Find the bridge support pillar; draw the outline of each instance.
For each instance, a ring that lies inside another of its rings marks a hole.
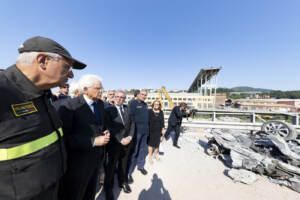
[[[293,125],[294,125],[298,126],[299,124],[299,116],[297,113],[294,117],[293,115],[293,121],[292,119]]]
[[[255,123],[256,121],[256,114],[254,113],[252,113],[251,118],[251,123]]]
[[[212,121],[215,122],[216,120],[216,112],[213,112],[212,117]]]

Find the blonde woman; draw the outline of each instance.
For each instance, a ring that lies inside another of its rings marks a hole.
[[[152,158],[153,157],[158,160],[159,160],[158,154],[159,150],[159,147],[161,136],[164,135],[165,131],[164,120],[164,115],[162,110],[161,109],[161,105],[160,101],[156,100],[152,103],[152,108],[153,109],[149,110],[149,136],[148,141],[149,161],[151,165],[153,163]],[[154,150],[154,155],[153,152],[153,148]]]

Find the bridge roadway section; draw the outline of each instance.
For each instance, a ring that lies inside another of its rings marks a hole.
[[[199,128],[209,128],[228,129],[251,130],[257,131],[261,130],[262,125],[265,120],[260,117],[263,115],[270,115],[275,116],[279,115],[289,117],[291,117],[293,122],[292,126],[300,133],[299,118],[300,113],[289,113],[279,112],[257,111],[252,111],[230,110],[218,110],[212,109],[210,110],[197,110],[195,115],[211,115],[211,118],[207,119],[194,119],[189,116],[189,120],[183,119],[182,126],[188,127]],[[250,118],[249,122],[245,122],[243,121],[239,122],[235,121],[221,121],[217,119],[216,115],[229,116],[233,117],[238,116],[246,116]],[[168,118],[168,114],[167,113],[171,111],[166,109],[166,116],[165,114],[166,123]],[[256,118],[257,119],[263,122],[257,122]]]

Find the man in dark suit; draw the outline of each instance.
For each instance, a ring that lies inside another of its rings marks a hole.
[[[107,99],[104,103],[104,107],[106,110],[106,108],[114,105],[114,102],[115,90],[108,90],[107,95]]]
[[[189,110],[185,110],[186,106],[186,103],[180,103],[180,105],[179,106],[175,106],[172,110],[168,120],[168,126],[167,130],[165,134],[165,138],[168,139],[168,137],[171,131],[174,130],[175,132],[175,136],[173,142],[173,146],[179,148],[180,148],[177,143],[180,133],[180,129],[182,121],[182,118],[188,116],[189,113],[190,115],[190,111]]]
[[[134,90],[133,96],[134,95],[132,99],[128,102],[128,106],[130,107],[131,102],[132,102],[138,98],[137,96],[139,95],[140,91],[141,90]]]
[[[112,191],[114,183],[114,177],[115,167],[118,162],[117,170],[119,187],[122,188],[125,193],[130,193],[131,191],[130,187],[128,184],[128,175],[127,177],[128,169],[128,165],[129,153],[131,146],[131,142],[133,135],[134,137],[135,125],[133,120],[133,116],[127,106],[123,104],[126,98],[126,95],[124,91],[118,91],[115,93],[114,100],[115,104],[105,109],[106,123],[111,135],[111,139],[107,146],[107,151],[108,161],[105,168],[105,180],[104,185],[106,197],[106,200],[112,200],[114,199]]]
[[[98,172],[105,153],[104,145],[108,143],[110,138],[109,131],[105,130],[105,124],[104,107],[103,103],[100,99],[102,94],[103,89],[100,79],[94,75],[84,75],[79,81],[79,86],[83,89],[84,95],[64,101],[57,110],[63,123],[63,128],[65,139],[68,156],[68,166],[67,171],[63,179],[63,186],[62,191],[64,200],[91,200],[95,198],[97,179],[98,181]]]
[[[51,98],[52,102],[53,102],[64,99],[69,98],[71,97],[69,95],[68,97],[69,91],[69,84],[67,83],[63,86],[58,87],[60,88],[60,90],[57,94],[53,94]]]

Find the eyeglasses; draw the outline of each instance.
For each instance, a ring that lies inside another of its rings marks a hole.
[[[97,90],[104,90],[104,88],[102,87],[90,87]]]
[[[160,104],[158,103],[153,104],[156,105],[160,106]]]
[[[64,64],[64,67],[68,73],[72,71],[73,69],[73,67],[68,63],[62,59],[61,59]]]
[[[73,67],[67,62],[62,58],[64,57],[55,57],[48,55],[47,55],[49,59],[51,59],[57,61],[61,60],[63,62],[65,71],[68,73],[72,71]]]
[[[125,99],[127,97],[123,96],[115,96],[115,98]]]

